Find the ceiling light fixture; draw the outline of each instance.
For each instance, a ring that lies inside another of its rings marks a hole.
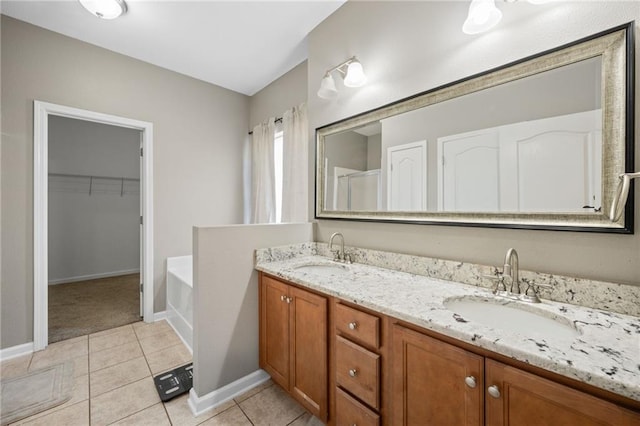
[[[322,79],[320,87],[317,93],[318,97],[325,99],[335,99],[339,93],[336,88],[335,81],[331,73],[334,71],[338,71],[343,78],[345,87],[361,87],[366,83],[367,79],[362,66],[355,55],[342,63],[328,70],[327,71]]]
[[[487,31],[499,23],[502,17],[502,12],[495,6],[495,0],[472,0],[469,9],[468,15],[463,25],[462,31],[467,34],[476,34]]]
[[[79,0],[80,4],[88,11],[99,18],[109,20],[117,18],[127,12],[127,6],[124,0]]]

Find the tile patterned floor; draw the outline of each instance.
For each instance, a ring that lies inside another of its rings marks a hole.
[[[176,426],[217,425],[240,426],[247,425],[264,426],[322,426],[321,422],[309,414],[281,389],[270,381],[198,417],[193,416],[187,404],[187,394],[165,403],[160,402],[153,381],[153,376],[191,361],[191,355],[174,331],[164,320],[151,324],[140,322],[52,344],[43,351],[5,361],[0,364],[1,379],[5,379],[56,363],[73,360],[75,367],[75,387],[73,397],[66,403],[17,422],[12,425],[81,426],[125,425]]]

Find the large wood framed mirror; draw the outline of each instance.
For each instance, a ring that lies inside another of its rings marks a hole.
[[[374,110],[316,129],[316,218],[477,226],[627,233],[633,232],[633,202],[628,203],[625,214],[614,222],[608,215],[620,174],[633,169],[633,81],[634,77],[633,24],[627,24],[484,73],[431,90]]]

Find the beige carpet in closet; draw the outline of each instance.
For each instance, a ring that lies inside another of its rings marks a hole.
[[[139,273],[121,276],[82,281],[48,286],[48,299],[49,343],[60,341],[132,323],[140,320],[139,294]]]

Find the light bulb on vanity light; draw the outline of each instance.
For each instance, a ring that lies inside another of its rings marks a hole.
[[[363,86],[367,82],[367,78],[365,74],[361,63],[357,59],[353,59],[348,65],[347,71],[344,80],[344,85],[347,87],[359,87]]]
[[[492,28],[499,23],[502,17],[502,13],[495,5],[495,0],[472,0],[469,9],[468,15],[463,25],[462,31],[467,34],[476,34],[484,32]]]
[[[88,11],[95,16],[100,17],[98,18],[109,20],[117,18],[127,12],[127,6],[124,0],[79,0],[80,4]]]
[[[327,72],[323,78],[319,89],[317,93],[318,97],[329,100],[337,98],[338,92],[336,88],[335,82],[330,72]]]

